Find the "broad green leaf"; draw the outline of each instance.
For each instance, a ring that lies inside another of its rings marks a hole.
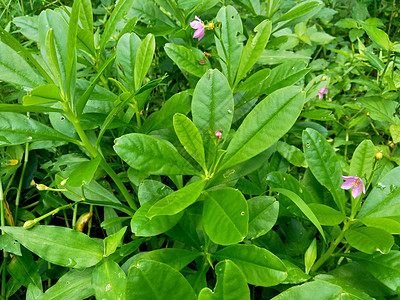
[[[125,292],[127,300],[131,299],[134,300],[138,299],[149,300],[159,299],[160,300],[183,300],[181,299],[193,300],[197,299],[195,294],[192,288],[182,274],[166,264],[154,261],[145,260],[133,265],[129,270],[127,278],[127,283]]]
[[[146,202],[136,211],[131,221],[131,229],[133,233],[137,236],[154,236],[163,233],[167,231],[177,224],[182,216],[183,212],[171,216],[165,215],[157,216],[150,219],[146,216],[151,206],[151,203]]]
[[[150,219],[156,216],[165,215],[174,215],[180,212],[192,204],[197,200],[204,188],[207,181],[205,180],[200,180],[196,182],[188,185],[176,191],[162,199],[156,202],[149,210],[146,215]]]
[[[9,145],[14,145],[21,144],[34,141],[47,140],[53,140],[57,141],[62,140],[70,142],[75,142],[75,140],[62,134],[51,128],[39,122],[29,118],[25,115],[20,114],[16,113],[6,112],[0,112],[0,137],[3,136],[9,141]]]
[[[392,235],[386,231],[378,228],[370,227],[360,227],[358,228],[350,229],[345,232],[345,237],[349,245],[364,253],[372,254],[378,251],[383,254],[388,254],[394,243]]]
[[[28,95],[27,95],[22,98],[24,106],[28,106],[33,105],[46,103],[51,102],[63,101],[60,94],[59,89],[56,85],[52,84],[44,84],[46,85],[41,85],[37,87],[30,91]]]
[[[255,285],[267,287],[276,285],[282,282],[287,277],[287,270],[285,266],[279,258],[267,250],[253,245],[238,244],[226,247],[223,249],[213,254],[212,257],[220,261],[227,259],[232,260],[241,270],[244,274],[248,283]]]
[[[35,300],[40,298],[40,297],[43,293],[39,288],[32,284],[30,284],[27,289],[26,294],[26,300]]]
[[[363,28],[371,39],[373,41],[377,44],[383,49],[388,50],[390,50],[391,46],[391,44],[388,34],[372,25],[362,22],[360,22]]]
[[[145,180],[139,185],[138,196],[140,204],[141,205],[143,205],[148,202],[151,206],[152,205],[157,201],[163,198],[172,193],[173,193],[173,190],[168,186],[164,184],[159,181],[151,180]]]
[[[80,23],[82,26],[82,28],[87,30],[91,32],[93,32],[93,15],[92,4],[90,0],[82,0],[81,3],[79,17]]]
[[[27,287],[31,284],[41,289],[42,291],[42,286],[41,279],[38,266],[34,260],[33,256],[30,252],[23,248],[22,256],[14,256],[7,266],[7,272],[20,283],[24,286]]]
[[[148,71],[152,63],[155,50],[155,38],[152,34],[148,34],[144,40],[141,43],[137,50],[136,55],[134,69],[134,87],[137,92],[142,85]]]
[[[277,220],[279,212],[279,202],[275,198],[267,196],[261,196],[257,197],[254,197],[248,200],[247,202],[249,210],[249,224],[247,236],[248,239],[254,239],[267,233],[275,224]]]
[[[93,270],[92,268],[88,268],[83,270],[71,270],[60,278],[57,283],[52,286],[42,295],[37,299],[40,300],[56,299],[59,300],[76,300],[85,299],[91,297],[94,293],[92,285],[91,280]]]
[[[303,117],[307,119],[325,121],[332,120],[336,119],[335,118],[332,111],[331,110],[321,109],[315,109],[313,108],[312,110],[303,112],[301,115],[301,117]]]
[[[9,253],[16,254],[14,255],[20,256],[22,255],[21,250],[20,244],[13,239],[9,234],[5,233],[1,235],[0,236],[0,250],[3,250]]]
[[[223,158],[221,164],[221,169],[228,168],[245,161],[267,149],[279,140],[293,125],[300,114],[304,101],[304,95],[298,87],[287,87],[276,91],[268,96],[257,105],[246,117],[232,139],[227,149],[227,153]]]
[[[216,130],[221,130],[223,139],[226,137],[230,129],[233,116],[234,102],[232,92],[228,82],[224,75],[219,70],[213,69],[215,70],[208,70],[201,78],[198,82],[193,93],[192,110],[193,122],[199,130],[205,144],[207,146],[210,142],[211,138],[215,138],[214,134]]]
[[[375,55],[371,52],[367,50],[360,50],[361,53],[364,54],[371,64],[374,67],[380,72],[381,72],[385,69],[385,65],[382,61],[377,55]]]
[[[312,11],[320,5],[321,5],[321,1],[310,0],[312,1],[303,1],[301,2],[297,5],[292,8],[287,12],[281,16],[276,20],[274,20],[275,23],[285,21],[292,21],[298,18],[302,17],[306,15],[310,12]]]
[[[204,229],[207,234],[214,243],[222,245],[231,245],[243,241],[247,234],[249,216],[247,203],[241,192],[232,188],[223,188],[221,189],[206,191],[205,196],[203,212],[203,217]]]
[[[134,74],[136,58],[136,54],[141,42],[140,38],[136,34],[132,33],[125,33],[119,40],[117,45],[116,54],[116,62],[119,66],[119,70],[122,74],[124,79],[128,84],[130,90],[134,90],[135,83],[134,82]]]
[[[81,187],[82,185],[89,184],[91,181],[102,159],[100,155],[95,158],[91,160],[84,162],[80,163],[70,174],[67,181],[67,184],[72,187]]]
[[[275,188],[270,190],[276,192],[281,193],[286,196],[295,203],[298,207],[304,214],[315,226],[321,234],[321,235],[325,241],[325,237],[324,232],[319,221],[307,204],[306,204],[302,198],[295,193],[289,190],[281,188]]]
[[[148,23],[152,21],[162,28],[167,29],[177,25],[155,4],[153,0],[142,0],[140,1],[134,1],[131,11],[131,13],[139,19],[143,19],[148,20]]]
[[[391,234],[400,234],[400,222],[389,218],[379,218],[381,217],[372,218],[366,217],[368,218],[361,218],[359,221],[363,223],[365,225],[369,227],[373,227],[381,229]]]
[[[120,0],[114,8],[112,12],[105,25],[104,30],[101,36],[100,44],[100,48],[98,53],[102,54],[104,48],[107,42],[110,38],[114,32],[118,22],[122,19],[124,15],[126,15],[132,6],[134,0]]]
[[[118,155],[132,167],[138,170],[149,174],[166,175],[197,175],[199,172],[184,159],[171,144],[163,140],[157,139],[151,136],[135,133],[131,133],[118,138],[115,141],[114,149]]]
[[[256,88],[270,76],[271,70],[269,69],[261,69],[249,77],[235,89],[235,93],[244,92],[251,90]]]
[[[215,39],[215,43],[219,57],[221,57],[220,62],[223,72],[223,73],[228,80],[230,86],[232,86],[234,82],[236,74],[242,54],[243,44],[238,39],[239,34],[241,34],[243,30],[242,22],[239,14],[233,6],[229,5],[220,9],[216,17],[216,22],[221,22],[221,29],[217,29],[220,39],[216,34]]]
[[[305,269],[305,273],[308,275],[317,257],[317,249],[316,240],[315,237],[306,251],[304,257]]]
[[[303,133],[303,149],[306,159],[308,165],[315,178],[332,193],[333,198],[340,211],[344,212],[344,193],[341,187],[343,181],[341,177],[342,173],[341,168],[334,151],[332,147],[320,133],[314,129],[308,128]]]
[[[177,64],[179,68],[183,69],[197,77],[202,77],[208,69],[208,65],[202,65],[198,62],[204,60],[204,56],[200,57],[196,52],[191,50],[186,47],[170,43],[167,43],[164,47],[166,54]]]
[[[326,226],[333,226],[337,225],[341,223],[346,219],[346,215],[339,211],[332,208],[332,207],[325,205],[317,203],[312,203],[308,204],[309,207],[313,212],[321,225]]]
[[[362,264],[362,266],[366,269],[377,279],[392,290],[397,292],[400,288],[400,251],[393,250],[386,254],[377,253],[372,255],[358,252],[354,253],[343,254],[343,256],[348,257],[353,260]]]
[[[392,123],[396,123],[397,116],[393,116],[397,109],[398,103],[394,101],[385,99],[379,96],[370,96],[368,97],[362,97],[358,98],[363,107],[369,112],[371,118],[375,120],[380,121]]]
[[[126,226],[122,228],[117,232],[111,235],[106,237],[103,241],[104,245],[104,256],[108,257],[110,255],[114,253],[123,238],[127,228]]]
[[[272,28],[272,24],[270,20],[264,20],[254,28],[256,35],[249,38],[243,51],[240,61],[234,86],[236,86],[240,81],[253,66],[257,61],[265,48],[270,36]]]
[[[197,128],[191,120],[182,114],[175,114],[173,118],[173,124],[175,132],[180,142],[183,146],[187,152],[189,154],[195,159],[204,170],[206,169],[205,162],[205,158],[203,141],[199,132]]]
[[[20,27],[19,32],[29,39],[30,40],[37,42],[39,41],[38,24],[38,17],[36,16],[19,16],[14,18],[12,21],[16,26]]]
[[[391,136],[392,136],[393,143],[395,143],[395,144],[400,142],[400,125],[396,124],[391,124],[389,128]]]
[[[231,260],[227,260],[219,263],[215,267],[215,271],[217,278],[217,280],[214,291],[212,291],[208,288],[204,288],[199,292],[198,300],[233,300],[237,299],[250,300],[250,291],[243,273]]]
[[[0,42],[0,80],[29,90],[44,83],[43,79],[39,76],[27,62],[13,49],[1,41]]]
[[[167,264],[178,271],[182,270],[184,268],[193,261],[202,255],[201,252],[185,250],[186,249],[170,248],[164,248],[146,252],[141,252],[139,257],[134,261],[134,265],[135,264],[143,260],[147,260],[156,261]]]
[[[125,299],[124,291],[126,283],[126,276],[124,272],[117,263],[112,260],[106,260],[101,264],[96,266],[92,274],[92,284],[96,299]]]
[[[307,274],[299,267],[295,264],[287,260],[282,260],[287,269],[287,274],[288,274],[284,281],[283,280],[282,284],[299,284],[308,281],[311,277],[311,276]]]
[[[336,285],[323,281],[311,281],[313,282],[308,282],[301,285],[295,286],[288,289],[281,293],[277,296],[272,298],[274,300],[281,300],[304,299],[327,300],[334,299],[338,299],[342,296],[343,290],[340,286]]]
[[[372,217],[393,217],[400,221],[400,190],[398,180],[400,176],[400,166],[388,172],[383,178],[381,178],[371,192],[369,194],[367,198],[364,202],[358,215],[357,214],[357,218]]]
[[[276,150],[290,163],[295,166],[300,167],[307,167],[304,154],[301,150],[294,146],[281,141],[278,141],[276,145]]]
[[[86,268],[97,264],[102,258],[102,251],[99,244],[86,235],[82,233],[68,228],[49,225],[43,226],[38,225],[27,231],[21,227],[16,227],[2,226],[1,229],[12,236],[25,247],[40,257],[49,262],[54,264],[72,268]]]
[[[18,104],[6,104],[0,103],[0,112],[60,112],[58,113],[64,112],[60,109],[44,106],[35,106],[37,105],[31,106],[25,106]]]
[[[363,140],[357,147],[353,154],[352,159],[350,164],[350,168],[349,175],[354,176],[365,178],[369,178],[372,172],[375,152],[374,145],[371,140]]]
[[[264,50],[257,63],[263,65],[274,65],[281,64],[289,62],[293,63],[294,62],[302,62],[305,66],[304,61],[312,60],[311,59],[311,57],[303,54],[301,53],[297,53],[292,51],[280,50],[271,50],[267,49],[269,50]],[[306,72],[307,73],[310,71]]]

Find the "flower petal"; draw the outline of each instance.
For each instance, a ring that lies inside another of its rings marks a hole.
[[[354,181],[350,179],[348,180],[346,180],[341,186],[342,189],[346,189],[347,190],[353,187],[354,185]]]
[[[358,197],[361,193],[361,185],[357,185],[359,186],[355,186],[352,190],[352,195],[354,199]]]

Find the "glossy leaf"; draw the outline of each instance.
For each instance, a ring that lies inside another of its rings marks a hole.
[[[153,60],[153,56],[155,51],[155,38],[152,34],[148,34],[145,38],[141,43],[137,50],[134,68],[134,86],[136,91],[138,91],[142,85],[144,80]]]
[[[372,254],[378,251],[383,254],[387,254],[391,249],[394,243],[392,235],[386,231],[378,228],[370,227],[360,227],[358,228],[350,229],[345,232],[345,237],[347,242],[353,247],[360,251],[365,253]]]
[[[310,12],[320,5],[321,5],[321,1],[310,0],[312,1],[303,1],[289,10],[289,11],[279,17],[275,22],[290,21],[294,20],[303,16]]]
[[[271,298],[274,300],[281,300],[304,299],[315,299],[322,300],[337,299],[341,297],[343,292],[342,288],[336,285],[323,281],[311,281],[313,282],[308,282],[301,285],[292,287],[279,294],[278,296]],[[318,295],[316,297],[316,291],[318,291]]]
[[[68,228],[48,225],[44,226],[38,225],[27,231],[21,227],[13,227],[3,226],[0,228],[13,237],[29,250],[45,260],[51,263],[66,267],[75,268],[86,268],[97,264],[102,258],[102,251],[99,244],[86,235],[82,233]]]
[[[247,202],[249,210],[249,224],[247,238],[250,239],[254,239],[267,233],[275,224],[277,220],[279,212],[279,202],[275,198],[267,196],[261,196],[257,197],[254,197],[248,200]]]
[[[117,232],[111,235],[106,237],[103,242],[104,242],[104,256],[106,256],[106,257],[114,253],[121,241],[123,242],[123,238],[127,228],[126,226],[122,228]]]
[[[156,216],[167,215],[174,215],[180,212],[192,204],[197,200],[204,188],[207,182],[206,180],[199,180],[180,189],[176,191],[162,199],[156,202],[149,210],[146,215],[150,219]]]
[[[278,141],[276,146],[276,150],[290,163],[295,166],[300,167],[307,167],[304,154],[301,150],[294,146],[281,141]]]
[[[214,243],[222,245],[228,245],[237,243],[242,241],[247,236],[249,215],[247,203],[241,192],[232,188],[223,188],[221,189],[206,191],[204,203],[203,216],[204,229],[207,234]]]
[[[341,168],[334,151],[332,147],[320,133],[313,129],[309,128],[303,132],[303,148],[307,163],[311,171],[317,180],[330,191],[336,204],[340,211],[344,212],[344,193],[341,187],[343,181],[341,177],[342,173]]]
[[[305,269],[305,273],[308,275],[317,257],[317,247],[316,240],[315,237],[306,251],[304,257]]]
[[[182,299],[193,300],[197,299],[195,294],[192,288],[183,275],[171,267],[163,263],[148,260],[144,260],[134,265],[130,268],[127,278],[126,293],[126,299],[136,299],[151,300],[155,299],[164,300],[180,300]]]
[[[258,86],[270,76],[271,70],[269,69],[261,69],[247,78],[244,82],[239,85],[235,90],[236,93],[248,91],[258,87],[256,86]]]
[[[35,88],[29,92],[29,94],[23,97],[23,106],[27,106],[46,103],[53,102],[62,101],[62,100],[58,87],[54,84],[48,84],[44,85],[41,85]]]
[[[84,162],[80,163],[70,174],[67,181],[67,184],[72,187],[80,187],[85,184],[89,184],[91,181],[101,161],[101,156],[97,156],[97,157],[91,160]]]
[[[25,106],[18,104],[6,104],[0,103],[0,112],[60,112],[58,113],[64,112],[60,109],[44,106],[35,105],[29,106]]]
[[[228,79],[229,85],[233,84],[242,54],[243,45],[238,39],[238,35],[242,33],[243,29],[242,22],[239,14],[233,6],[229,5],[220,9],[216,17],[216,22],[221,22],[221,29],[219,31],[220,39],[215,35],[215,43],[219,57],[221,57],[220,62],[224,76]]]
[[[341,223],[346,219],[346,215],[339,211],[332,208],[332,207],[325,205],[317,203],[311,203],[307,205],[309,206],[309,207],[313,212],[317,218],[320,224],[324,226],[333,226],[337,225]]]
[[[370,38],[383,49],[388,50],[390,50],[391,46],[391,44],[388,34],[372,25],[366,24],[368,23],[361,22],[361,24],[363,28],[367,33]]]
[[[226,155],[222,158],[222,169],[228,168],[247,160],[269,148],[291,128],[299,115],[303,106],[304,100],[304,95],[298,87],[287,87],[279,90],[271,94],[258,104],[246,117],[229,144]]]
[[[180,175],[184,174],[189,175],[197,175],[199,172],[184,159],[171,144],[163,140],[157,139],[151,136],[135,133],[128,134],[116,139],[114,148],[118,155],[132,167],[138,170],[149,174],[168,175]]]
[[[379,218],[381,217],[372,218],[366,217],[368,218],[362,218],[358,221],[360,221],[365,225],[369,227],[373,227],[381,229],[391,234],[400,234],[400,223],[399,221],[388,218]]]
[[[30,252],[23,248],[22,256],[14,256],[10,262],[7,266],[7,272],[14,278],[24,286],[27,287],[31,284],[41,289],[42,291],[42,286],[41,279],[38,266],[34,260],[33,256]]]
[[[267,287],[276,285],[282,282],[287,277],[287,270],[285,266],[279,258],[267,250],[253,245],[238,244],[226,247],[212,255],[212,257],[220,261],[227,259],[232,260],[241,270],[244,274],[248,283],[255,285]]]
[[[136,54],[141,42],[140,38],[136,34],[132,33],[126,33],[120,38],[117,45],[116,56],[116,62],[119,66],[119,72],[121,72],[128,85],[131,90],[134,90],[134,74],[136,59]]]
[[[91,297],[94,293],[91,281],[92,274],[93,268],[88,268],[83,270],[72,270],[64,275],[51,287],[42,295],[37,299],[40,300],[54,299],[65,300],[76,300],[83,299]]]
[[[124,291],[126,283],[126,276],[124,272],[117,263],[111,260],[106,260],[101,264],[96,266],[92,274],[92,284],[96,299],[125,299]]]
[[[180,142],[188,153],[198,162],[200,166],[204,169],[206,168],[205,163],[205,158],[203,141],[199,132],[197,128],[191,120],[182,114],[175,114],[173,120],[173,124],[175,132]]]
[[[352,159],[350,165],[350,169],[349,173],[351,176],[355,176],[363,178],[369,178],[372,172],[375,152],[374,145],[371,140],[363,140],[357,147],[353,154]]]
[[[227,300],[244,299],[242,300],[250,299],[250,291],[243,273],[231,260],[225,260],[227,261],[220,262],[215,266],[215,270],[217,278],[217,280],[214,291],[212,291],[208,288],[204,288],[199,292],[198,300],[221,300],[219,299]]]

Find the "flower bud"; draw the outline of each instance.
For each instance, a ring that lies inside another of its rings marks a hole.
[[[36,225],[37,222],[34,220],[29,220],[25,222],[23,226],[23,229],[29,229]]]
[[[375,158],[378,160],[382,159],[383,157],[383,156],[382,152],[378,152],[375,154]]]
[[[48,187],[43,184],[37,184],[36,187],[39,191],[43,191],[48,189]]]

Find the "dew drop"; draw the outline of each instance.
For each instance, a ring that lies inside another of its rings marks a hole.
[[[227,111],[230,115],[232,112],[232,110],[228,109]]]
[[[30,136],[27,138],[31,140],[34,138]]]
[[[286,181],[286,177],[283,177],[283,180]]]
[[[385,189],[386,186],[380,182],[377,184],[377,187],[381,189]]]
[[[111,288],[111,284],[110,283],[106,285],[106,289],[105,289],[107,293]]]
[[[399,187],[393,184],[391,185],[390,186],[390,193],[391,193],[395,192],[398,188]]]
[[[378,248],[375,250],[379,252],[382,254],[384,254],[384,252]]]

